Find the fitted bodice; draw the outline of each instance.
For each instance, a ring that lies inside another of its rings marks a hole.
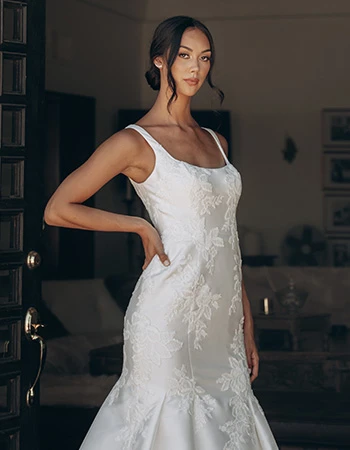
[[[140,183],[130,180],[143,203],[154,225],[160,234],[163,240],[172,239],[173,241],[186,242],[205,238],[204,230],[216,230],[218,236],[225,236],[231,241],[236,238],[236,209],[241,193],[241,178],[239,173],[228,160],[215,133],[211,129],[206,129],[214,138],[224,158],[226,164],[222,167],[216,168],[204,168],[173,158],[144,128],[134,124],[127,127],[137,130],[149,144],[155,155],[155,164],[152,172],[144,182]]]

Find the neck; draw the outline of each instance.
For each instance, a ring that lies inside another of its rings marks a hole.
[[[165,125],[169,125],[176,126],[183,128],[191,127],[195,126],[195,122],[191,115],[191,109],[190,111],[191,101],[191,97],[186,96],[179,94],[178,95],[177,99],[172,102],[169,108],[170,114],[168,110],[168,102],[171,96],[171,91],[169,87],[167,90],[161,88],[158,95],[156,100],[152,108],[152,112],[158,117],[161,118],[161,122]]]

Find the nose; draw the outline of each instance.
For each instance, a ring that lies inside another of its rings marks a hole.
[[[195,60],[192,65],[191,69],[191,73],[198,73],[199,69],[199,64],[197,60]]]

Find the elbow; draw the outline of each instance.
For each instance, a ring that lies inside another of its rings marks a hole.
[[[46,206],[44,212],[44,221],[47,225],[54,226],[59,226],[62,221],[59,214],[59,210],[55,204],[50,200]]]

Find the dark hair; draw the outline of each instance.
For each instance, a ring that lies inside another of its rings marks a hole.
[[[160,70],[154,64],[154,59],[158,56],[165,57],[168,50],[169,50],[166,62],[168,70],[167,77],[168,83],[172,91],[172,95],[168,102],[168,111],[172,102],[177,99],[176,84],[171,72],[171,68],[177,56],[183,33],[188,28],[197,28],[205,34],[209,41],[211,50],[210,67],[207,77],[207,81],[210,87],[216,91],[220,98],[221,105],[224,98],[224,93],[212,83],[211,74],[215,60],[215,49],[213,39],[211,34],[207,27],[201,22],[193,18],[185,16],[175,16],[165,20],[159,24],[155,30],[152,40],[149,53],[150,61],[150,68],[145,74],[148,83],[153,90],[160,90]]]

